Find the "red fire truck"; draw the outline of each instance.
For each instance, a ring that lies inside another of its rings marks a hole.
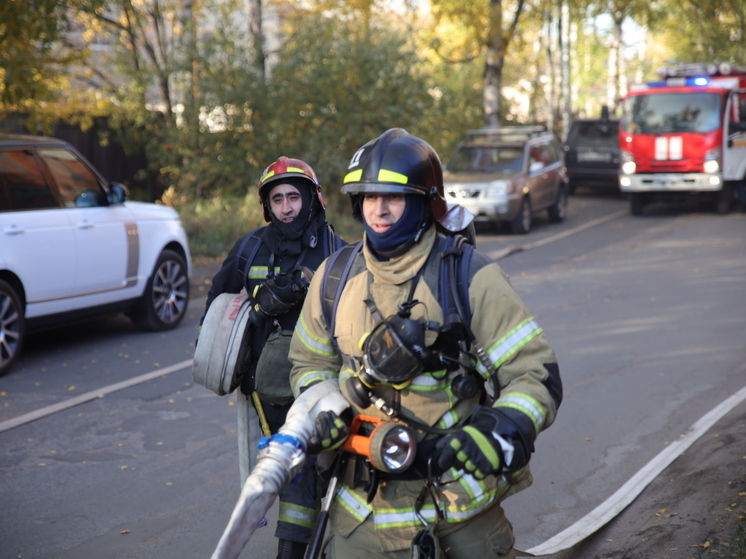
[[[659,70],[662,81],[633,85],[623,100],[623,115],[619,132],[621,168],[620,189],[629,194],[631,214],[639,215],[646,204],[661,198],[671,198],[694,194],[706,194],[712,197],[718,213],[727,213],[733,200],[735,181],[743,181],[746,171],[746,68],[725,63],[715,64],[677,63]]]

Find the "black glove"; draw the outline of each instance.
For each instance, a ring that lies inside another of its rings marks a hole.
[[[441,438],[436,445],[435,455],[438,467],[444,470],[453,467],[457,469],[463,469],[478,479],[483,479],[488,475],[499,475],[502,471],[505,461],[501,444],[495,437],[496,429],[500,419],[492,408],[481,406],[477,406],[469,424],[454,432]]]
[[[342,445],[349,435],[349,425],[347,421],[332,411],[323,411],[317,417],[314,424],[314,432],[309,441],[307,452],[311,455],[316,455],[322,452],[335,449]]]
[[[256,287],[252,295],[254,300],[250,317],[252,321],[258,324],[268,317],[275,317],[283,314],[304,300],[308,288],[309,282],[299,269],[290,274],[282,274],[269,278],[265,283]]]

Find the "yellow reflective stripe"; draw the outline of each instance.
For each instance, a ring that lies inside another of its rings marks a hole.
[[[302,374],[296,383],[296,387],[293,389],[294,395],[297,398],[300,394],[300,389],[314,382],[335,379],[336,377],[333,373],[326,371],[319,370],[317,371],[310,371]]]
[[[505,480],[501,479],[497,490],[484,493],[478,498],[471,501],[468,505],[460,507],[456,506],[446,506],[443,510],[446,522],[455,523],[467,521],[488,508],[494,503],[498,494],[502,494],[507,485]],[[374,513],[375,529],[382,529],[411,526],[420,526],[421,522],[415,512],[413,507],[398,509],[383,509]],[[435,521],[435,509],[433,504],[425,504],[420,511],[420,515],[429,522]]]
[[[515,353],[543,331],[531,317],[525,320],[495,344],[488,351],[490,359],[496,369],[509,359]]]
[[[427,373],[416,376],[408,386],[411,390],[420,391],[431,391],[445,389],[449,385],[450,379],[445,373],[445,371],[439,371],[441,372]]]
[[[350,182],[356,182],[360,180],[362,176],[363,170],[359,169],[357,170],[349,173],[345,176],[343,180],[343,184]]]
[[[415,524],[420,522],[413,507],[405,509],[384,509],[380,511],[376,511],[374,517],[375,529],[382,529],[407,526]],[[435,516],[434,505],[425,505],[420,511],[422,516],[428,519],[432,518],[434,520]]]
[[[325,356],[330,356],[334,355],[334,349],[332,343],[310,333],[305,324],[303,314],[301,314],[300,318],[296,325],[295,332],[305,347],[315,353]]]
[[[452,410],[450,410],[445,413],[437,423],[436,427],[446,429],[452,427],[458,423],[459,419],[458,415]]]
[[[260,183],[264,182],[267,179],[273,176],[274,176],[275,172],[273,171],[271,171],[265,175],[260,179]]]
[[[269,270],[267,266],[253,266],[249,268],[248,277],[251,279],[263,279],[267,277]],[[275,267],[274,269],[275,273],[279,273],[281,268]]]
[[[476,479],[473,475],[464,473],[458,480],[463,489],[465,490],[472,500],[477,500],[482,498],[487,492],[484,482]]]
[[[296,167],[287,167],[287,172],[295,172],[307,175],[306,171],[300,168]]]
[[[252,266],[249,270],[248,277],[254,279],[261,279],[265,278],[268,274],[268,266]]]
[[[510,393],[500,396],[493,406],[495,408],[504,407],[514,409],[521,412],[529,417],[534,425],[537,434],[539,433],[545,421],[545,413],[543,408],[538,401],[528,395],[520,393]]]
[[[335,501],[337,502],[360,522],[364,521],[372,512],[372,507],[366,503],[363,499],[343,486],[342,486],[335,497]]]
[[[380,169],[378,175],[378,181],[383,182],[393,182],[403,184],[407,184],[408,180],[407,176],[390,170]]]
[[[309,528],[313,528],[314,527],[317,514],[317,510],[289,503],[285,503],[281,501],[279,507],[279,512],[278,519],[281,521],[292,524]]]
[[[340,371],[339,375],[340,385],[349,378],[355,375],[355,373],[352,369],[348,368],[345,368]]]

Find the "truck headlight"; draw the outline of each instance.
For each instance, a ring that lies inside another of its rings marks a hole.
[[[705,161],[703,167],[704,172],[710,174],[716,173],[720,170],[719,161],[721,154],[721,148],[715,148],[705,153]]]
[[[620,159],[622,163],[621,168],[622,173],[627,174],[634,174],[636,171],[636,165],[634,161],[634,157],[631,152],[623,150],[620,153]]]

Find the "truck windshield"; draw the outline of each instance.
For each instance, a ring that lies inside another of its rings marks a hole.
[[[447,169],[452,172],[461,172],[508,173],[521,171],[523,162],[523,149],[515,148],[480,146],[466,146],[456,151],[448,164]]]
[[[715,130],[720,126],[720,94],[712,92],[686,92],[682,93],[657,93],[631,96],[625,100],[622,122],[622,127],[625,132],[632,134],[652,134],[686,132],[692,132],[703,133]]]

